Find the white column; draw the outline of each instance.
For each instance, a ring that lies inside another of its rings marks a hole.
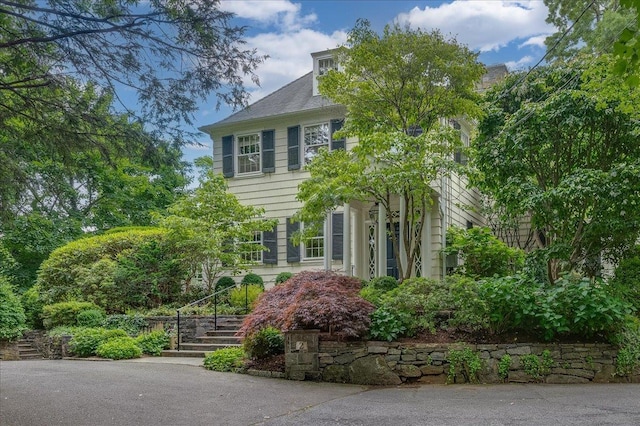
[[[378,254],[376,267],[377,271],[377,276],[387,276],[387,248],[386,241],[387,237],[386,226],[386,208],[380,203],[378,206],[378,228],[376,246],[377,254]]]
[[[426,212],[425,223],[422,229],[421,242],[421,248],[422,246],[421,255],[421,276],[424,277],[431,278],[432,272],[432,227],[431,220],[432,218],[431,211]]]
[[[328,271],[332,269],[332,214],[330,211],[325,218],[324,233],[324,269]]]
[[[343,268],[347,276],[352,276],[353,272],[352,268],[351,251],[351,211],[349,203],[344,203],[343,222]]]
[[[404,219],[406,215],[406,201],[404,197],[400,195],[399,216],[399,241],[398,248],[400,251],[400,256],[399,256],[402,268],[406,276],[407,272],[406,269],[408,264],[407,253],[406,248],[404,244],[406,231],[406,223]],[[412,276],[412,274],[408,276]]]

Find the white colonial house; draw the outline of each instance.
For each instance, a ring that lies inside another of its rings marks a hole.
[[[330,269],[365,279],[386,275],[397,276],[397,266],[389,236],[391,228],[401,236],[404,229],[397,221],[389,225],[384,207],[372,202],[347,204],[327,218],[323,234],[299,245],[292,244],[290,235],[302,226],[289,220],[301,205],[296,199],[299,184],[309,176],[304,166],[320,148],[349,150],[357,143],[356,139],[333,139],[332,134],[341,127],[346,109],[318,94],[316,78],[334,65],[330,50],[311,54],[314,70],[244,109],[214,124],[204,126],[199,129],[210,135],[213,142],[214,170],[225,175],[230,190],[243,204],[263,207],[266,217],[279,219],[274,231],[256,234],[255,240],[269,249],[251,254],[252,260],[259,262],[252,270],[262,276],[267,284],[272,283],[278,273],[286,271],[295,273],[304,270]],[[420,236],[420,252],[414,263],[414,276],[441,277],[447,269],[446,258],[442,253],[447,227],[454,225],[466,228],[484,224],[484,219],[474,206],[479,206],[480,194],[468,188],[466,177],[453,176],[441,180],[434,185],[432,210],[427,214],[427,225]],[[479,85],[481,90],[507,73],[504,65],[488,67],[488,73]],[[468,145],[472,124],[462,119],[446,120],[460,130],[461,139]],[[404,207],[398,198],[392,217],[399,218]],[[466,161],[462,156],[456,156],[455,161]]]

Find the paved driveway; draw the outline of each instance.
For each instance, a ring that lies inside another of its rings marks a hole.
[[[640,385],[589,385],[407,386],[395,388],[367,388],[359,386],[289,381],[207,371],[197,366],[150,362],[61,361],[22,361],[0,362],[0,424],[10,426],[69,425],[255,425],[534,425],[640,425]]]

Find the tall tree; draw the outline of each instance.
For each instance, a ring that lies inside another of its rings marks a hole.
[[[81,0],[44,0],[0,0],[0,56],[2,60],[0,79],[0,94],[14,97],[30,106],[29,118],[47,121],[35,112],[42,107],[47,111],[57,108],[80,119],[87,117],[77,106],[83,99],[75,94],[75,83],[93,84],[115,95],[119,89],[133,89],[137,95],[137,104],[135,108],[123,101],[129,112],[158,130],[181,137],[180,122],[191,124],[191,116],[197,108],[197,102],[212,92],[216,94],[219,104],[223,102],[235,106],[245,105],[248,95],[243,86],[243,77],[248,76],[256,81],[255,68],[263,60],[254,50],[244,49],[242,37],[246,29],[232,24],[233,14],[222,11],[218,0],[87,1]],[[66,95],[60,101],[49,96],[45,88],[62,90]],[[17,115],[20,110],[3,102],[0,107]]]
[[[225,179],[212,171],[213,163],[211,158],[203,157],[195,161],[203,172],[199,179],[199,185],[193,193],[178,200],[169,208],[169,215],[161,220],[161,225],[169,230],[169,236],[182,254],[182,261],[191,271],[202,270],[208,292],[213,290],[216,278],[226,271],[236,274],[251,267],[253,262],[249,260],[247,254],[256,250],[266,250],[265,246],[254,244],[254,233],[270,230],[276,225],[277,221],[262,218],[263,210],[252,206],[243,206],[234,195],[228,192]]]
[[[486,115],[479,124],[479,136],[475,143],[477,167],[481,174],[480,187],[493,197],[498,206],[513,216],[528,215],[535,230],[537,248],[546,260],[549,279],[553,282],[563,270],[576,268],[594,274],[588,261],[602,255],[614,259],[632,246],[640,236],[640,155],[638,110],[628,106],[640,104],[640,90],[626,88],[620,79],[606,90],[592,90],[593,80],[610,78],[611,61],[595,61],[588,59],[534,69],[524,81],[516,74],[488,93]]]
[[[461,147],[460,137],[450,126],[440,124],[443,117],[474,116],[479,110],[476,104],[475,84],[483,74],[484,68],[477,60],[477,55],[452,39],[446,39],[437,31],[428,33],[397,26],[387,26],[381,36],[374,32],[367,21],[360,20],[349,34],[347,44],[336,51],[338,70],[331,70],[319,80],[319,91],[332,100],[345,106],[348,112],[340,135],[359,138],[358,146],[351,152],[336,151],[319,155],[308,167],[312,177],[300,185],[298,197],[304,205],[295,217],[313,226],[305,226],[306,232],[314,232],[326,213],[343,203],[355,200],[378,202],[387,208],[387,222],[392,223],[392,203],[395,197],[404,198],[407,208],[399,223],[407,226],[404,244],[400,244],[394,232],[390,232],[401,279],[410,277],[418,248],[418,237],[425,224],[427,212],[431,207],[433,186],[436,180],[459,166],[453,160],[453,152]],[[401,256],[400,247],[406,250]]]

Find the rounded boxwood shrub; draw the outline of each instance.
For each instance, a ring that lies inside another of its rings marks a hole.
[[[99,345],[96,350],[96,354],[101,357],[115,360],[137,358],[142,355],[142,351],[136,343],[136,341],[133,337],[125,336],[127,337],[122,337],[111,339]]]
[[[250,358],[257,359],[264,359],[276,355],[284,353],[284,335],[276,328],[269,326],[245,337],[243,343],[244,350]]]
[[[278,274],[275,279],[275,284],[277,285],[282,283],[286,281],[294,275],[290,272],[282,272]]]
[[[238,372],[243,370],[244,366],[244,350],[240,347],[226,347],[207,354],[205,357],[203,364],[206,369],[221,372]]]
[[[87,357],[95,355],[98,347],[103,343],[111,339],[124,337],[128,337],[127,333],[123,330],[118,329],[108,330],[104,328],[85,328],[77,331],[69,343],[70,350],[76,355],[82,357]]]
[[[257,285],[263,288],[264,290],[264,282],[262,278],[258,275],[254,273],[249,273],[241,280],[241,285]]]
[[[76,317],[77,325],[81,327],[101,327],[105,319],[105,314],[100,310],[93,309],[80,312]]]
[[[48,329],[58,326],[68,325],[69,326],[77,326],[77,317],[80,312],[91,310],[100,310],[99,306],[91,302],[67,301],[44,306],[42,315],[44,327]]]
[[[6,278],[0,276],[0,339],[13,340],[21,337],[23,332],[26,328],[26,318],[22,306],[18,297],[14,294],[11,286]]]
[[[151,355],[158,356],[162,353],[162,350],[168,348],[170,339],[167,333],[163,331],[151,331],[153,332],[141,334],[135,338],[136,343],[141,349],[143,353]]]
[[[399,286],[398,280],[393,277],[389,276],[385,276],[381,277],[376,277],[372,279],[368,282],[367,286],[378,290],[387,291],[391,291]]]

